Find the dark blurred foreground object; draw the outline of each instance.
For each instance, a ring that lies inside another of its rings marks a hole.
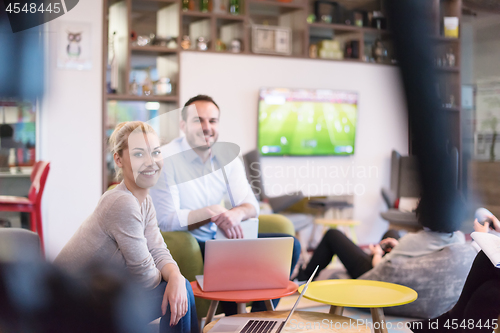
[[[417,156],[421,183],[422,197],[426,197],[426,202],[421,209],[422,219],[431,224],[447,224],[446,230],[457,230],[459,224],[463,221],[464,205],[459,202],[453,171],[453,165],[448,153],[449,142],[453,142],[450,136],[435,88],[436,77],[433,62],[434,56],[431,49],[433,44],[430,38],[432,30],[429,24],[429,10],[432,6],[430,0],[388,0],[387,5],[396,53],[396,57],[400,65],[408,108],[408,113],[413,152]]]
[[[44,54],[42,26],[37,27],[16,33],[13,33],[7,16],[5,10],[4,3],[0,1],[0,77],[2,81],[0,84],[0,98],[35,99],[42,96],[43,92],[44,72]]]
[[[125,271],[97,266],[91,267],[77,280],[65,274],[53,266],[39,261],[35,262],[0,263],[0,333],[17,333],[21,332],[40,333],[142,333],[147,331],[148,316],[152,311],[149,304],[145,301],[142,289],[131,283],[128,279]]]
[[[65,274],[50,264],[43,262],[38,235],[28,230],[15,228],[0,228],[0,333],[44,333],[101,332],[140,333],[145,332],[152,311],[150,303],[144,300],[145,294],[142,289],[129,281],[127,272],[117,268],[105,268],[94,265],[83,271],[85,273],[76,279]]]
[[[396,229],[403,229],[411,231],[416,231],[422,229],[422,225],[417,220],[415,212],[404,211],[398,207],[401,198],[420,198],[422,193],[420,183],[419,166],[416,156],[402,156],[393,149],[391,156],[391,165],[390,188],[382,188],[381,192],[384,200],[389,210],[381,213],[381,216],[390,223],[389,228]],[[453,175],[454,184],[458,184],[458,175],[459,161],[458,150],[454,147],[447,156],[452,162],[452,169],[450,171]]]

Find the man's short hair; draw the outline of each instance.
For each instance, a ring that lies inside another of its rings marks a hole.
[[[187,107],[195,102],[200,101],[204,101],[213,103],[216,106],[220,114],[220,109],[216,102],[213,99],[213,98],[207,95],[198,95],[189,99],[185,104],[181,112],[182,118],[185,122],[187,119]]]

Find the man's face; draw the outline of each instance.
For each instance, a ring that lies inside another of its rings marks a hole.
[[[218,140],[219,110],[213,103],[205,101],[197,101],[187,107],[187,119],[181,121],[181,128],[186,135],[186,139],[192,148],[208,149]]]

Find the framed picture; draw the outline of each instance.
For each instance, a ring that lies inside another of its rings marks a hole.
[[[59,21],[57,56],[57,67],[63,69],[85,70],[89,70],[92,68],[91,47],[91,27],[90,23],[81,22]]]
[[[291,55],[291,29],[286,27],[280,27],[260,25],[252,25],[252,50],[254,53],[267,54],[274,54]]]

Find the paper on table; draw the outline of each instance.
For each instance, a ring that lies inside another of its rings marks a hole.
[[[478,232],[474,232],[470,235],[477,243],[488,257],[495,267],[500,268],[500,237],[488,233]]]

